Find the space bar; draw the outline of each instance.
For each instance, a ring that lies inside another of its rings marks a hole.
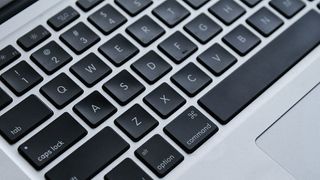
[[[255,55],[227,77],[215,87],[202,97],[198,102],[204,109],[222,124],[226,124],[231,120],[276,81],[311,51],[320,44],[320,14],[313,10],[311,10],[291,26]]]

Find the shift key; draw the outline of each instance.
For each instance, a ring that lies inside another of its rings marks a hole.
[[[6,113],[0,116],[0,134],[11,144],[15,143],[23,137],[32,130],[51,117],[53,114],[52,110],[47,107],[39,98],[34,95],[31,95],[25,99]]]
[[[35,169],[40,170],[77,142],[88,133],[72,116],[67,113],[65,113],[59,117],[46,127],[38,133],[21,145],[19,146],[18,150],[25,159],[30,162],[30,163]]]

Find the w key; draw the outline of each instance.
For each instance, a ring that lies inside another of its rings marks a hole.
[[[68,113],[64,113],[50,124],[28,140],[26,142],[19,146],[18,150],[31,164],[33,166],[38,170],[44,167],[64,152],[83,137],[87,134],[87,131],[74,119]]]
[[[1,75],[1,79],[17,96],[21,96],[22,95],[39,83],[44,79],[28,64],[24,61],[22,61]]]

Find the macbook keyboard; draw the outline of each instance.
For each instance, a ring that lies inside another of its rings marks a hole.
[[[224,128],[231,125],[236,116],[319,44],[320,40],[320,2],[303,0],[165,0],[158,1],[146,0],[77,0],[59,6],[58,10],[21,34],[13,41],[0,49],[0,134],[35,170],[41,172],[44,178],[52,180],[70,180],[91,179],[103,171],[102,177],[107,180],[138,179],[146,180],[164,177],[188,161],[189,156],[222,133]]]

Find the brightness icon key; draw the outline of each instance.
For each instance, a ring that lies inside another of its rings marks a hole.
[[[18,39],[17,44],[18,42],[19,46],[26,51],[28,51],[32,49],[44,41],[51,36],[50,32],[41,25],[38,26],[27,33]]]

